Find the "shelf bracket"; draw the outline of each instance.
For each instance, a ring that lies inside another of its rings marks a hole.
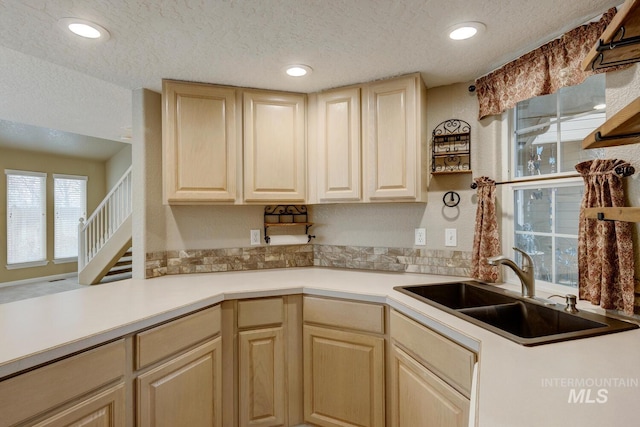
[[[597,132],[596,132],[594,137],[596,142],[612,140],[621,139],[631,138],[635,138],[640,137],[640,132],[631,133],[615,135],[606,136],[602,136],[601,132],[599,131]]]

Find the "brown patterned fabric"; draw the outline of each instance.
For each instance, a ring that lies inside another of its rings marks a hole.
[[[490,282],[497,282],[499,275],[499,267],[489,265],[486,260],[489,257],[495,256],[501,254],[501,246],[497,220],[495,198],[496,186],[495,182],[487,177],[479,177],[474,180],[477,185],[477,195],[478,199],[476,215],[474,238],[472,254],[472,261],[471,276],[479,280]]]
[[[576,170],[584,177],[585,189],[579,217],[578,261],[579,279],[579,297],[603,308],[622,310],[627,314],[634,314],[634,253],[631,224],[627,222],[617,221],[607,221],[585,218],[584,208],[593,207],[620,207],[625,205],[622,178],[615,173],[615,168],[619,166],[629,166],[629,162],[613,159],[597,159],[576,164]]]
[[[589,71],[583,71],[581,64],[617,11],[611,7],[602,17],[599,21],[578,27],[566,33],[558,39],[554,40],[527,54],[509,63],[488,75],[480,78],[475,82],[479,106],[479,119],[494,114],[499,114],[506,110],[514,107],[518,102],[538,96],[554,93],[560,88],[579,84],[595,72]]]

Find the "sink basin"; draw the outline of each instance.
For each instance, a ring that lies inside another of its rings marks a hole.
[[[423,285],[404,286],[393,288],[399,291],[513,341],[526,346],[531,346],[613,333],[638,328],[639,325],[592,313],[582,312],[575,314],[564,311],[564,304],[556,304],[535,299],[522,297],[477,281],[466,281]]]
[[[464,309],[459,312],[507,332],[523,338],[532,338],[598,328],[607,328],[607,324],[593,321],[551,308],[539,305],[522,302]]]
[[[401,287],[396,289],[415,297],[419,297],[426,302],[434,302],[451,309],[460,309],[515,302],[517,298],[488,290],[474,284],[475,282],[455,282],[453,283],[448,283],[428,285],[421,285]]]

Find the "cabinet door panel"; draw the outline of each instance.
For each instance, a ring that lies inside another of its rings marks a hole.
[[[318,196],[321,201],[348,200],[361,200],[361,139],[360,88],[353,88],[318,94]]]
[[[163,98],[164,106],[163,115],[164,187],[165,203],[181,203],[234,202],[236,194],[236,153],[237,145],[235,89],[198,84],[163,81]]]
[[[138,420],[140,426],[164,426],[168,427],[177,426],[204,427],[221,425],[221,338],[216,338],[138,377],[137,382],[138,404]]]
[[[305,142],[305,95],[244,92],[244,197],[246,201],[304,201],[306,193]]]
[[[316,327],[305,325],[303,329],[304,343],[304,393],[305,421],[319,426],[383,426],[385,421],[384,409],[385,405],[384,384],[384,339],[380,337]]]
[[[123,384],[119,384],[95,396],[82,401],[76,405],[37,424],[33,427],[122,427],[125,425],[125,393]]]
[[[285,419],[285,371],[284,348],[284,331],[282,327],[239,332],[240,347],[239,370],[240,384],[239,398],[240,426],[252,426],[271,427],[284,425]]]
[[[412,77],[373,84],[369,86],[367,156],[368,198],[372,200],[381,199],[404,199],[413,200],[419,197],[421,173],[421,134],[419,130],[420,122],[418,118],[419,110],[417,104],[419,91],[416,78]]]
[[[468,425],[469,409],[469,400],[463,396],[410,356],[394,345],[392,349],[392,358],[391,413],[391,427],[413,427],[418,425],[428,427],[462,427]]]

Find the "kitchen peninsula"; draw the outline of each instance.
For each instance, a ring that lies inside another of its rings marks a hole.
[[[389,341],[389,313],[396,313],[425,326],[466,352],[477,355],[477,369],[470,388],[470,416],[481,426],[527,426],[556,425],[563,416],[563,425],[610,425],[624,423],[632,415],[640,394],[640,370],[636,362],[640,354],[640,329],[632,331],[529,348],[521,346],[393,290],[393,286],[453,281],[457,278],[422,274],[387,273],[307,267],[277,270],[167,276],[151,280],[130,280],[1,305],[2,345],[0,349],[0,377],[21,378],[17,374],[107,343],[112,343],[173,319],[233,300],[246,301],[268,297],[300,295],[379,305],[386,307],[383,337]],[[226,315],[223,307],[222,328],[224,337]],[[131,381],[124,381],[124,388],[132,387]],[[385,344],[387,358],[391,344]],[[228,343],[222,342],[223,354]],[[131,397],[132,390],[124,394]]]

